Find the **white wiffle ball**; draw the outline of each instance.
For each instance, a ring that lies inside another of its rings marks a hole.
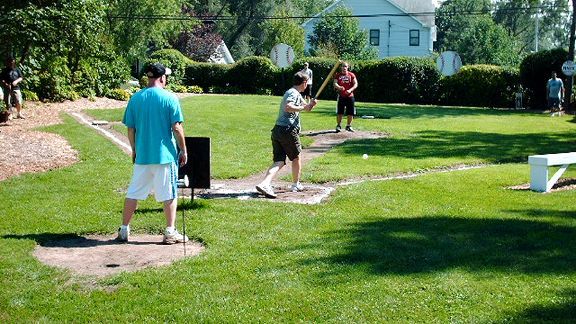
[[[368,159],[368,154],[363,154],[362,158],[364,159]]]

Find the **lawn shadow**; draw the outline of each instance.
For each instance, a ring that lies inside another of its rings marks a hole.
[[[526,162],[528,155],[574,151],[574,142],[567,139],[573,138],[573,134],[566,133],[546,134],[507,134],[475,132],[471,131],[461,132],[439,131],[427,130],[414,133],[414,136],[407,138],[390,137],[377,139],[352,140],[340,145],[340,153],[353,156],[357,156],[365,153],[374,156],[389,156],[416,159],[459,157],[475,157],[494,163]]]
[[[75,234],[69,233],[55,234],[57,233],[40,233],[38,234],[27,234],[19,235],[11,234],[3,235],[2,238],[5,239],[33,240],[39,245],[45,247],[54,247],[77,248],[86,248],[102,246],[122,244],[137,245],[157,245],[159,242],[145,241],[132,241],[120,243],[113,238],[107,239],[100,239],[89,238]]]
[[[442,106],[421,106],[393,104],[383,104],[356,102],[357,119],[364,115],[374,116],[375,119],[380,119],[403,118],[409,119],[426,118],[434,118],[470,116],[482,116],[489,115],[493,116],[508,115],[517,113],[528,114],[523,110],[492,109],[490,108],[475,108],[471,107],[467,108]],[[315,113],[326,115],[334,117],[334,109],[316,109]]]
[[[518,314],[512,314],[514,322],[521,323],[576,323],[576,290],[574,289],[564,290],[560,295],[564,301],[554,305],[542,305],[534,306]],[[507,320],[506,322],[511,322]]]
[[[524,210],[519,208],[518,210],[507,210],[507,212],[516,213],[523,216],[525,215],[531,217],[535,218],[550,217],[568,219],[576,219],[576,211],[561,211],[557,210],[537,209],[528,209]]]
[[[326,258],[314,258],[303,261],[304,265],[327,264],[354,266],[354,269],[368,269],[375,274],[387,274],[410,275],[420,273],[429,273],[458,268],[474,272],[491,271],[498,271],[510,273],[573,273],[576,269],[576,228],[536,221],[509,219],[473,219],[435,216],[431,217],[385,219],[371,222],[354,223],[343,229],[326,233],[319,241],[326,245],[323,249],[331,250],[329,241],[335,243],[334,251],[341,251]],[[342,269],[338,267],[331,267],[322,276],[330,277],[338,275]],[[317,246],[297,246],[293,249],[317,249]]]

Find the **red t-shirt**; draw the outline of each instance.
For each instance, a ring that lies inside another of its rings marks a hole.
[[[345,88],[341,91],[339,93],[341,97],[352,97],[354,96],[353,92],[349,94],[345,91],[353,87],[356,77],[354,73],[348,71],[346,74],[345,74],[341,72],[337,72],[333,78],[337,80],[337,84]]]

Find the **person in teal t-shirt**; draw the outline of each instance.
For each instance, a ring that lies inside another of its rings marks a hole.
[[[177,187],[178,169],[177,162],[181,166],[187,163],[187,152],[183,127],[183,116],[178,99],[175,95],[164,89],[171,70],[158,63],[148,64],[145,71],[148,78],[148,86],[134,94],[129,101],[122,121],[128,127],[128,138],[131,146],[134,169],[131,182],[127,191],[124,207],[122,225],[119,229],[117,240],[126,242],[129,238],[130,230],[129,224],[137,207],[138,200],[145,200],[153,190],[157,202],[163,202],[166,221],[166,229],[164,233],[164,243],[170,244],[189,241],[187,237],[178,233],[175,227],[177,203]]]
[[[547,91],[548,107],[551,111],[560,110],[561,104],[564,94],[565,89],[562,80],[558,78],[556,72],[551,72],[551,79],[548,80],[546,89]]]

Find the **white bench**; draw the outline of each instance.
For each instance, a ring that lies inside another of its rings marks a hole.
[[[535,155],[529,156],[528,161],[530,168],[530,189],[535,191],[544,192],[549,192],[553,186],[566,170],[570,164],[576,163],[576,152],[572,152],[568,153],[551,154],[541,155]],[[548,167],[553,166],[557,166],[561,166],[559,170],[549,179]]]

